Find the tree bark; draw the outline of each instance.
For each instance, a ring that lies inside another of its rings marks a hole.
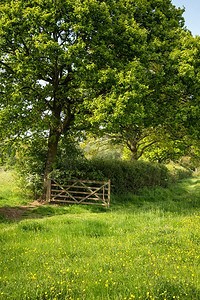
[[[137,141],[134,141],[129,139],[128,141],[127,139],[127,145],[131,152],[131,158],[135,160],[138,160],[139,157],[138,156]]]
[[[46,164],[44,172],[43,184],[43,188],[42,193],[39,200],[42,202],[50,199],[47,199],[47,195],[48,177],[51,172],[52,172],[53,168],[53,164],[55,163],[56,159],[57,152],[58,148],[58,144],[61,134],[62,133],[58,130],[60,129],[54,128],[53,125],[50,129],[48,141],[48,147]]]
[[[136,160],[140,159],[138,157],[137,150],[135,149],[131,149],[131,159]]]

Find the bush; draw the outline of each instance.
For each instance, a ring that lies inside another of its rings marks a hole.
[[[43,177],[43,172],[45,164],[47,146],[44,140],[37,139],[39,140],[32,140],[26,143],[21,144],[18,148],[16,152],[15,159],[16,161],[14,167],[17,173],[18,182],[21,188],[27,196],[31,196],[36,199],[40,194],[42,189]]]
[[[32,196],[37,199],[40,195],[42,190],[45,165],[47,154],[47,140],[41,137],[37,139],[31,139],[25,143],[21,143],[18,147],[15,157],[15,163],[14,167],[17,173],[18,177],[18,181],[21,188],[27,196]],[[80,164],[85,164],[83,156],[81,151],[78,147],[73,139],[69,138],[63,137],[59,144],[59,150],[57,156],[57,161],[54,165],[55,172],[51,172],[56,176],[64,177],[70,178],[73,174],[73,177],[80,175],[81,171]]]

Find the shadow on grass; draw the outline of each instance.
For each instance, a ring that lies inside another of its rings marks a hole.
[[[20,207],[21,206],[15,207],[8,207],[10,206],[2,207],[0,209],[0,223],[8,223],[20,221],[26,219],[35,219],[54,216],[56,215],[71,214],[81,214],[98,213],[102,213],[107,211],[109,210],[105,207],[101,206],[96,206],[69,204],[55,204],[51,203],[47,205],[42,205],[34,207],[24,207],[26,206]]]
[[[15,222],[15,220],[7,218],[6,218],[2,215],[0,213],[0,224],[10,224],[14,222]]]
[[[10,223],[22,220],[28,218],[40,218],[43,216],[32,214],[33,207],[27,206],[16,206],[14,207],[6,206],[4,207],[0,207],[0,223]]]
[[[152,188],[144,188],[136,194],[112,195],[110,209],[103,206],[68,204],[56,204],[52,203],[47,205],[42,205],[34,207],[0,207],[0,223],[6,223],[23,220],[24,219],[34,219],[66,214],[80,214],[103,213],[115,212],[120,214],[129,213],[127,214],[146,212],[152,210],[159,210],[165,213],[186,214],[190,214],[199,210],[200,208],[200,178],[190,178],[192,179],[183,180],[176,184],[171,185],[167,188],[156,187]]]
[[[192,298],[189,297],[189,299],[191,299],[195,300],[199,299],[200,292],[198,287],[191,283],[187,285],[187,290],[186,292],[185,286],[185,282],[178,281],[174,281],[174,282],[170,280],[167,281],[167,280],[163,278],[164,279],[160,281],[158,286],[157,287],[156,295],[160,300],[160,295],[164,295],[165,296],[161,298],[164,299],[172,299],[176,298],[179,299],[187,299],[188,297],[188,295],[192,295]],[[181,298],[180,296],[181,294]]]
[[[102,206],[87,205],[67,204],[57,204],[51,203],[51,204],[43,206],[41,206],[32,210],[32,213],[37,214],[44,216],[50,216],[64,214],[80,214],[95,213],[99,213],[106,212],[108,209],[106,207]]]

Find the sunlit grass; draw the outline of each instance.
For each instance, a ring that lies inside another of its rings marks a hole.
[[[2,219],[0,235],[0,299],[115,299],[200,299],[200,209],[199,178],[184,181],[167,189],[142,190],[138,195],[127,195],[122,198],[118,197],[112,197],[111,208],[103,210],[86,206],[68,206],[54,207],[48,206],[36,208],[35,213],[43,215],[43,219],[30,219],[8,224]],[[63,209],[63,215],[54,215],[62,212]]]
[[[31,200],[26,198],[17,186],[15,177],[13,172],[9,171],[6,172],[0,171],[0,207],[6,206],[10,206],[23,205],[27,204],[31,202]]]

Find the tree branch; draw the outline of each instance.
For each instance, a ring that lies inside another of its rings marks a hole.
[[[74,118],[74,116],[75,115],[71,114],[70,108],[68,108],[66,117],[65,118],[60,129],[61,133],[65,133],[67,129],[69,126],[69,125]]]
[[[8,69],[14,74],[15,74],[14,70],[7,64],[2,61],[0,61],[0,64],[4,66]]]
[[[146,149],[159,141],[156,140],[147,145],[142,148],[139,155],[138,156],[139,159],[143,154],[145,150]]]

